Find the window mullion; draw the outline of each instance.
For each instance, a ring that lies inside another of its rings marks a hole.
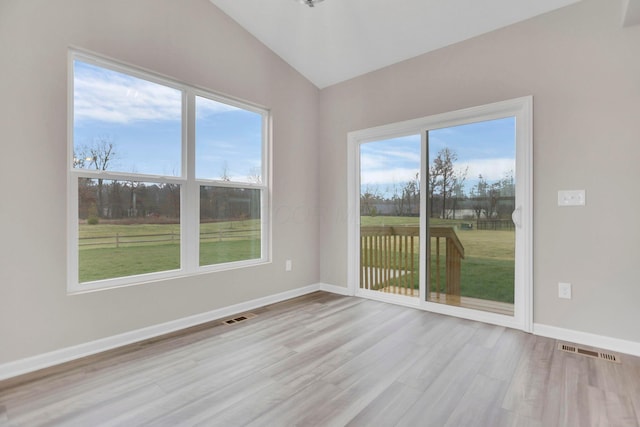
[[[189,272],[193,272],[198,268],[199,252],[199,196],[198,185],[195,178],[195,97],[192,91],[184,91],[183,114],[183,164],[187,180],[184,194],[182,214],[183,216],[183,230],[182,263],[183,269]]]
[[[271,191],[272,185],[271,176],[271,153],[269,143],[271,139],[271,114],[262,117],[262,172],[261,211],[262,237],[261,244],[261,249],[262,259],[270,261],[271,259],[272,230],[271,223]]]

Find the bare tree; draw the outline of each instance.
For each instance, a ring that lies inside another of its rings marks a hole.
[[[228,165],[227,161],[225,161],[222,168],[220,178],[221,180],[226,182],[231,181],[231,177],[229,176]]]
[[[74,153],[74,167],[81,168],[93,168],[99,171],[107,171],[117,156],[114,143],[112,138],[108,136],[96,137],[91,145],[80,147],[79,153]],[[98,178],[98,182],[97,195],[96,199],[97,203],[98,216],[103,216],[103,178]]]
[[[472,205],[478,219],[479,219],[482,214],[487,219],[494,218],[497,214],[498,201],[500,197],[503,181],[499,180],[490,184],[480,173],[478,183],[473,188],[470,194],[473,199]]]
[[[407,215],[411,215],[417,213],[415,208],[419,206],[420,194],[420,185],[419,172],[416,172],[415,176],[416,177],[406,182],[402,188],[402,192],[399,196],[396,191],[393,198],[396,212],[396,215],[402,216]]]
[[[249,172],[247,178],[250,183],[259,184],[263,183],[262,182],[261,173],[261,168],[259,167],[252,167]]]
[[[458,200],[465,200],[465,193],[464,186],[467,178],[468,172],[468,166],[464,169],[460,169],[455,171],[455,175],[451,193],[452,197],[452,219],[456,219],[455,217],[457,206]]]
[[[434,195],[440,179],[439,172],[436,168],[434,164],[432,164],[429,169],[428,180],[429,206],[429,216],[434,218],[434,206],[435,204]]]
[[[180,185],[176,184],[165,183],[160,185],[160,188],[163,194],[164,198],[164,206],[162,206],[164,214],[174,220],[180,217]]]
[[[478,182],[473,187],[470,191],[469,196],[471,200],[471,205],[474,212],[476,216],[476,219],[480,219],[481,216],[484,209],[486,196],[486,190],[488,185],[486,179],[485,180],[481,173],[478,177]]]
[[[361,215],[375,216],[377,213],[376,203],[382,200],[381,194],[377,185],[366,184],[363,192],[361,192],[360,201],[360,207]]]
[[[81,169],[86,167],[87,163],[91,161],[91,157],[84,157],[88,154],[85,154],[84,150],[81,152],[76,151],[74,147],[73,160],[73,168]]]
[[[144,187],[144,183],[136,181],[128,181],[125,183],[125,187],[129,188],[129,206],[127,212],[128,217],[135,217],[139,216],[139,211],[138,206],[139,202],[138,200],[139,194],[143,191]]]
[[[439,151],[433,163],[434,175],[439,176],[435,186],[440,187],[440,194],[442,198],[442,218],[446,218],[446,211],[447,199],[450,195],[452,191],[457,178],[457,174],[453,164],[457,159],[457,154],[452,150],[447,147]]]
[[[502,178],[497,182],[498,186],[498,193],[496,207],[496,211],[499,218],[503,219],[507,219],[511,217],[511,214],[515,208],[515,182],[513,170],[506,171]]]

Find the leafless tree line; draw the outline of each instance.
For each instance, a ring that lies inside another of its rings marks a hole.
[[[457,154],[447,147],[438,152],[428,170],[427,184],[429,216],[433,218],[456,219],[456,212],[462,209],[472,210],[476,219],[490,219],[508,217],[514,209],[515,187],[513,171],[506,173],[504,177],[494,182],[490,182],[480,174],[476,182],[469,191],[465,190],[468,176],[468,167],[462,168],[456,167]],[[393,208],[393,216],[415,216],[419,215],[420,190],[420,177],[417,171],[415,177],[400,185],[394,185],[389,195],[385,196],[376,185],[366,185],[361,193],[361,215],[389,214],[389,212],[380,212],[379,207],[391,204]]]

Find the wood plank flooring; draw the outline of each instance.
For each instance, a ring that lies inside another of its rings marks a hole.
[[[556,341],[508,329],[368,300],[319,292],[254,311],[257,317],[229,326],[216,322],[87,358],[29,376],[0,382],[0,426],[426,426],[640,426],[640,359],[621,354],[621,365],[556,350]]]

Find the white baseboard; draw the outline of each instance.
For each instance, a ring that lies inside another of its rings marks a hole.
[[[319,283],[319,290],[328,292],[345,296],[353,296],[353,293],[348,288],[329,284],[323,283]]]
[[[537,335],[578,344],[588,345],[589,346],[608,350],[640,357],[640,342],[631,341],[599,335],[552,326],[534,323],[533,329],[533,333]]]
[[[11,362],[0,364],[0,381],[81,358],[137,342],[233,315],[321,290],[321,284],[313,284],[304,287],[264,297],[222,308],[160,324],[69,347]]]

